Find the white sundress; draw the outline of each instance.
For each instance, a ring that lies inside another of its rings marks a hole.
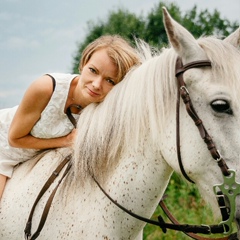
[[[55,89],[50,100],[48,104],[41,114],[40,120],[36,123],[31,131],[31,135],[38,138],[55,138],[65,136],[71,132],[74,127],[70,120],[64,112],[64,110],[71,82],[77,75],[57,73],[52,74],[47,74],[55,79]],[[14,107],[0,110],[0,173],[8,177],[12,176],[14,166],[21,162],[31,159],[38,154],[40,150],[34,149],[30,149],[16,148],[9,146],[8,141],[8,132],[11,122],[16,111],[18,106]]]

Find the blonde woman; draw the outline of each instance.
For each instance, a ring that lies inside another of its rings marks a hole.
[[[73,124],[74,119],[77,119],[81,109],[92,103],[97,103],[101,102],[112,88],[119,83],[132,66],[140,63],[140,59],[134,48],[132,48],[128,42],[121,37],[116,35],[107,35],[99,38],[89,44],[83,52],[79,67],[80,74],[78,75],[57,73],[53,74],[47,74],[34,81],[27,90],[19,106],[9,109],[4,109],[0,110],[0,197],[1,197],[5,186],[6,180],[12,176],[13,169],[16,164],[31,159],[42,150],[51,148],[66,147],[71,145],[75,137],[76,131]]]

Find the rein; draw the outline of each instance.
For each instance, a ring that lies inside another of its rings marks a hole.
[[[58,188],[62,181],[66,176],[72,165],[70,161],[71,159],[71,155],[68,155],[53,172],[44,185],[38,195],[33,205],[28,218],[26,226],[24,231],[26,240],[34,240],[39,236],[41,231],[43,228],[49,212],[53,199]],[[58,182],[56,186],[49,197],[46,203],[39,223],[38,227],[36,231],[33,235],[31,234],[32,220],[35,209],[38,203],[42,197],[49,188],[54,181],[59,175],[62,170],[67,163],[69,163],[68,164],[62,176]]]
[[[199,225],[179,224],[179,223],[171,214],[170,212],[164,203],[162,199],[159,204],[165,213],[168,217],[173,223],[173,224],[166,223],[161,216],[158,216],[158,221],[143,217],[129,210],[120,204],[109,195],[102,187],[97,180],[93,177],[93,179],[98,186],[107,198],[114,204],[122,210],[131,216],[137,219],[146,223],[160,227],[164,233],[166,233],[168,228],[169,229],[179,231],[180,231],[193,238],[193,239],[202,240],[213,240],[213,238],[209,238],[199,236],[194,233],[209,234],[215,234],[222,233],[225,231],[225,227],[222,225],[203,225],[197,226]],[[230,240],[231,236],[234,236],[232,235],[230,236],[222,237],[218,238],[214,238],[216,240]]]
[[[26,240],[35,240],[39,235],[45,224],[51,205],[58,188],[63,180],[66,176],[70,169],[72,165],[71,160],[72,156],[68,155],[58,166],[53,172],[44,185],[38,195],[33,205],[28,218],[24,231]],[[36,207],[38,203],[43,196],[57,177],[58,177],[63,168],[65,167],[67,163],[69,163],[68,164],[62,176],[55,187],[48,199],[44,208],[38,227],[36,231],[33,235],[31,234],[32,222],[33,215]],[[75,108],[81,111],[82,107],[78,105],[74,104],[72,104],[67,108],[66,112],[67,116],[76,129],[77,123],[76,119],[72,116],[71,108]]]

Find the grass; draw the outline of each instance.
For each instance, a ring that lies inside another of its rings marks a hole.
[[[169,184],[166,192],[167,196],[165,203],[171,212],[178,221],[182,224],[192,224],[196,225],[207,224],[211,225],[213,224],[217,224],[216,220],[214,221],[213,215],[210,208],[208,207],[202,199],[197,189],[194,184],[188,184],[184,181],[179,178],[176,174],[173,174]],[[159,227],[147,224],[144,229],[144,240],[160,240],[187,240],[192,239],[183,233],[172,230],[167,230],[167,233],[163,233]],[[152,217],[155,221],[160,214],[166,222],[170,222],[169,221],[159,206]],[[211,236],[205,235],[207,237],[220,237],[224,235],[215,234]]]

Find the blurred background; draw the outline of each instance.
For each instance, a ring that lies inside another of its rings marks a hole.
[[[225,30],[219,34],[227,34],[235,29],[239,24],[240,0],[229,0],[226,5],[226,0],[179,0],[175,1],[145,0],[77,0],[61,1],[53,0],[43,1],[21,0],[0,0],[0,108],[11,107],[19,103],[26,89],[33,80],[46,73],[55,72],[73,72],[81,54],[80,51],[87,43],[100,35],[106,33],[118,33],[130,38],[134,35],[142,38],[146,41],[160,47],[165,43],[166,38],[162,23],[161,6],[167,6],[175,19],[179,21],[192,32],[194,26],[194,35],[210,34],[213,31],[219,33],[217,29]]]

